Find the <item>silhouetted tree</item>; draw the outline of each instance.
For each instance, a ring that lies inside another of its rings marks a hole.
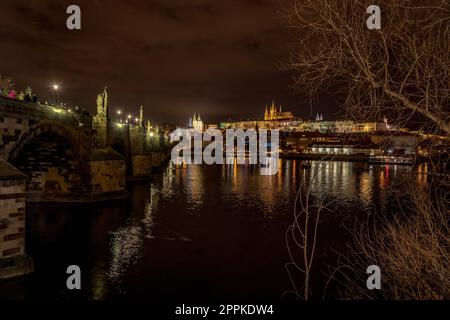
[[[381,9],[381,30],[369,30],[366,25],[368,7],[374,3],[370,0],[288,0],[285,11],[289,24],[298,35],[297,40],[292,46],[290,57],[283,65],[283,69],[295,72],[294,81],[298,88],[315,98],[322,91],[334,92],[343,98],[349,115],[363,119],[380,119],[386,114],[399,125],[403,125],[409,121],[414,114],[420,115],[433,127],[450,135],[450,2],[443,0],[381,0],[376,3]]]
[[[368,7],[374,3],[370,0],[286,0],[290,2],[284,8],[289,24],[298,35],[297,40],[292,46],[289,59],[282,64],[283,69],[294,71],[294,82],[298,89],[310,95],[312,101],[323,92],[332,93],[343,98],[347,114],[359,120],[381,119],[386,114],[399,126],[407,125],[413,115],[419,115],[435,130],[450,136],[450,0],[381,0],[377,2],[381,9],[381,30],[369,30],[366,25]],[[345,269],[351,272],[343,272],[345,288],[344,298],[379,298],[381,294],[386,299],[448,299],[450,295],[449,283],[450,267],[449,259],[450,255],[450,183],[448,173],[433,172],[435,166],[430,165],[428,171],[430,179],[427,187],[420,188],[414,184],[399,195],[399,209],[389,219],[382,215],[375,223],[353,230],[355,241]],[[365,288],[366,267],[372,264],[379,264],[383,271],[384,289],[375,294]],[[415,175],[414,170],[410,176],[414,182]]]

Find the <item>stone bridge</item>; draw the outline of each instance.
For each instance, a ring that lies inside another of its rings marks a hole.
[[[108,95],[106,88],[97,98],[97,111],[95,117],[77,110],[21,101],[0,96],[0,280],[29,272],[32,268],[30,261],[25,254],[25,201],[40,202],[89,202],[127,197],[126,180],[149,179],[152,168],[159,166],[165,159],[166,141],[160,131],[144,124],[142,106],[138,123],[114,122],[109,118]]]
[[[31,201],[71,201],[106,198],[125,193],[126,180],[150,178],[151,167],[159,165],[164,147],[164,139],[158,130],[144,126],[142,109],[138,123],[129,124],[110,121],[108,104],[108,94],[106,89],[97,98],[97,114],[92,117],[86,113],[37,103],[31,103],[0,97],[0,157],[26,175],[27,179],[27,198]]]

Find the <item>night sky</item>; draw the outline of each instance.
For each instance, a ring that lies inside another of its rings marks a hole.
[[[273,99],[298,116],[307,117],[318,112],[327,113],[327,117],[331,117],[332,108],[326,103],[311,110],[306,98],[293,92],[290,75],[278,69],[280,61],[288,56],[288,45],[294,37],[281,16],[280,0],[126,0],[84,0],[80,1],[44,0],[0,0],[0,74],[12,76],[19,90],[31,86],[42,102],[55,100],[50,85],[57,82],[61,87],[60,99],[71,105],[79,105],[92,112],[95,107],[96,95],[106,84],[109,89],[111,110],[122,109],[136,114],[141,103],[145,108],[145,116],[153,121],[184,124],[193,112],[201,113],[207,124],[229,119],[262,118],[265,104],[270,104]],[[66,27],[66,7],[72,4],[80,5],[82,12],[82,31],[69,31]]]

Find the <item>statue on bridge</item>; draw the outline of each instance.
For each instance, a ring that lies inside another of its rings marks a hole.
[[[105,87],[102,93],[99,94],[97,98],[97,116],[109,117],[108,116],[108,96],[107,87]]]
[[[97,113],[92,119],[92,124],[93,128],[97,131],[95,139],[95,146],[101,148],[105,148],[108,143],[109,121],[108,100],[108,96],[107,87],[105,87],[103,91],[98,95],[97,100]]]
[[[139,123],[139,127],[143,128],[144,126],[144,110],[142,104],[140,108]]]

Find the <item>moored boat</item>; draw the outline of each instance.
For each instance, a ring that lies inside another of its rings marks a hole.
[[[369,159],[369,163],[376,164],[388,164],[407,165],[413,165],[414,161],[414,157],[408,157],[388,156],[371,156]]]

